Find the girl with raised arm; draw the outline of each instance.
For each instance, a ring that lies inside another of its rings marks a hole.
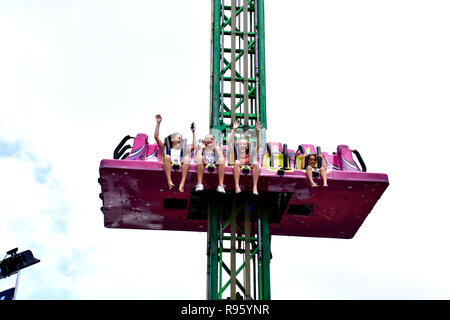
[[[230,159],[235,159],[233,172],[235,185],[235,191],[238,195],[241,191],[239,184],[240,175],[241,167],[245,165],[249,165],[252,170],[253,182],[253,194],[258,195],[258,190],[257,186],[258,180],[260,173],[260,165],[257,159],[257,155],[259,151],[260,147],[260,130],[261,128],[259,120],[256,124],[257,146],[253,156],[253,159],[249,159],[249,141],[246,139],[241,139],[237,141],[237,146],[239,155],[238,159],[234,154],[234,145],[235,133],[240,124],[239,121],[235,121],[227,142],[230,153]]]
[[[171,174],[171,169],[172,163],[177,163],[182,164],[182,178],[179,187],[179,192],[184,192],[184,187],[188,171],[189,170],[190,156],[191,153],[196,147],[195,124],[192,124],[191,128],[193,136],[193,142],[191,147],[186,149],[182,160],[181,158],[182,150],[183,144],[182,146],[183,139],[182,134],[178,133],[174,133],[168,136],[170,141],[170,155],[165,153],[163,161],[163,166],[167,181],[169,190],[176,186],[172,183]],[[160,125],[162,118],[160,114],[155,115],[156,123],[154,137],[163,155],[164,154],[165,148],[165,143],[159,137],[159,133]]]

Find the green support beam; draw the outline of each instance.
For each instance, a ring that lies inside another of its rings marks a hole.
[[[208,300],[217,300],[218,284],[217,280],[218,278],[218,260],[219,256],[217,231],[218,227],[218,209],[216,201],[208,201],[208,227],[207,236],[208,240],[207,245],[207,296]]]
[[[233,120],[239,120],[242,125],[237,131],[236,138],[249,137],[254,140],[256,122],[260,121],[262,129],[261,140],[264,146],[267,126],[266,111],[265,60],[264,29],[264,0],[241,0],[239,7],[236,0],[225,0],[222,7],[222,0],[212,0],[211,66],[210,133],[214,135],[217,141],[225,145],[227,136],[233,125]]]
[[[261,238],[262,246],[262,287],[263,287],[261,300],[271,300],[270,289],[270,238],[269,219],[269,215],[268,206],[262,206],[262,239]]]
[[[227,299],[270,300],[270,252],[269,205],[267,194],[257,197],[246,191],[238,195],[232,194],[220,195],[210,189],[206,194],[208,201],[208,228],[207,245],[208,249],[207,270],[207,300],[220,300]]]

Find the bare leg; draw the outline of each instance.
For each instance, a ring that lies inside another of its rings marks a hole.
[[[239,188],[240,170],[240,161],[236,160],[234,164],[234,169],[233,174],[234,172],[235,191],[236,193],[240,193],[241,191],[240,186]]]
[[[322,177],[323,181],[323,185],[324,187],[328,187],[326,173],[326,171],[323,167],[319,169],[321,177]]]
[[[306,175],[311,185],[311,187],[318,187],[318,186],[314,181],[312,177],[312,168],[311,166],[307,166],[306,171]]]
[[[225,158],[221,157],[217,160],[216,164],[218,167],[218,173],[219,185],[223,185],[224,183],[224,174],[225,170],[224,159]]]
[[[179,190],[180,192],[184,192],[184,187],[187,175],[189,168],[190,159],[189,156],[187,156],[183,158],[182,176],[182,178],[179,186]]]
[[[175,186],[172,181],[171,178],[171,159],[169,155],[165,155],[164,157],[163,164],[164,170],[169,188],[169,190],[171,189]]]
[[[198,152],[196,157],[197,171],[197,177],[198,183],[202,183],[204,167],[203,161],[203,157],[201,154],[201,152]]]
[[[256,162],[252,164],[252,168],[253,184],[253,194],[258,195],[257,185],[259,176],[260,174],[260,166],[258,162]]]

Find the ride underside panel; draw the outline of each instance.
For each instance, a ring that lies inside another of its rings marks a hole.
[[[352,239],[389,184],[387,174],[350,171],[332,171],[327,174],[329,187],[311,188],[305,174],[300,169],[287,172],[281,177],[271,168],[262,167],[258,184],[259,196],[268,208],[271,235],[337,238]],[[185,185],[185,192],[181,193],[177,189],[168,190],[162,163],[148,161],[104,159],[100,165],[101,196],[103,203],[102,209],[105,228],[116,228],[207,232],[208,206],[208,193],[195,192],[196,178],[196,165],[191,163]],[[226,194],[217,194],[217,201],[231,213],[232,197],[240,197],[228,188]],[[217,173],[209,174],[205,168],[204,179],[205,189],[215,190],[218,182]],[[252,190],[252,179],[251,175],[241,175],[240,183],[243,190]],[[226,166],[224,185],[234,186],[232,167]],[[173,172],[171,177],[176,185],[181,179],[181,171]]]

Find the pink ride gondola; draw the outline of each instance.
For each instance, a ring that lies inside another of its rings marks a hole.
[[[268,142],[261,154],[261,171],[258,185],[259,197],[265,197],[270,207],[270,234],[276,235],[339,238],[352,238],[364,221],[389,184],[387,175],[382,173],[369,173],[360,154],[345,145],[339,145],[335,153],[321,152],[327,164],[328,187],[311,188],[304,169],[300,167],[302,157],[320,150],[312,145],[302,143],[296,151],[278,142]],[[148,135],[139,133],[135,138],[127,136],[121,141],[114,152],[114,159],[103,159],[100,164],[100,178],[102,206],[105,227],[118,228],[188,231],[207,231],[207,203],[204,192],[195,192],[196,178],[196,168],[193,151],[191,155],[191,162],[185,186],[185,192],[181,193],[175,188],[168,190],[162,164],[163,157],[157,145],[148,143]],[[227,147],[222,148],[226,158],[225,181],[227,192],[223,197],[235,197],[233,185],[233,169],[229,164],[230,160]],[[203,182],[206,192],[215,192],[217,185],[217,171],[210,173],[206,167]],[[251,190],[252,178],[251,174],[242,174],[240,181],[243,190]],[[172,179],[176,185],[181,179],[181,171],[173,169]],[[133,145],[125,144],[131,139],[135,140]],[[360,165],[353,159],[354,154]]]

